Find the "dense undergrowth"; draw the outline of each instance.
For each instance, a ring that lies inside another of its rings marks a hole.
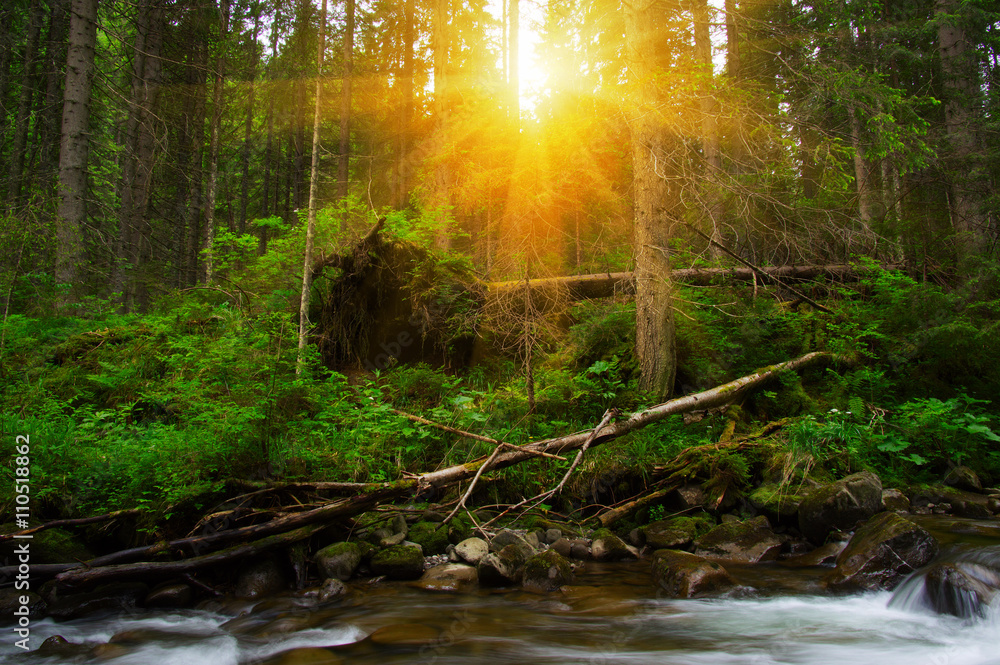
[[[103,314],[86,317],[7,316],[0,349],[2,453],[10,460],[16,434],[31,435],[33,496],[48,516],[93,514],[137,505],[165,515],[184,502],[204,503],[225,492],[228,480],[388,480],[489,454],[491,446],[407,421],[394,408],[514,444],[590,428],[610,406],[629,411],[649,405],[636,389],[637,369],[632,353],[634,308],[627,300],[577,303],[565,325],[534,350],[534,412],[530,412],[523,363],[516,353],[496,351],[472,367],[446,368],[425,364],[398,365],[383,371],[330,370],[311,357],[303,374],[296,374],[295,326],[288,305],[287,285],[262,282],[249,290],[264,294],[249,302],[230,290],[194,290],[162,297],[146,316]],[[989,483],[1000,482],[1000,420],[991,401],[1000,383],[1000,339],[994,276],[954,290],[872,268],[861,284],[817,286],[813,292],[837,313],[832,317],[777,291],[724,284],[711,287],[677,287],[679,393],[701,390],[808,351],[831,350],[853,362],[791,375],[728,410],[656,424],[590,453],[557,510],[570,511],[584,500],[623,499],[649,476],[652,467],[695,445],[717,441],[729,429],[738,437],[780,417],[791,421],[771,437],[770,460],[726,459],[712,467],[737,491],[748,490],[755,468],[806,457],[815,473],[838,473],[869,467],[899,483],[937,480],[952,464],[968,464]],[[515,499],[534,489],[549,487],[566,467],[546,461],[521,464],[494,475],[477,498],[486,503]],[[273,264],[248,266],[245,275],[281,274]],[[9,465],[2,483],[13,483]]]

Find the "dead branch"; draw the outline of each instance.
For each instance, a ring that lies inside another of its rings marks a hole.
[[[141,511],[137,509],[130,509],[111,512],[106,514],[83,518],[55,520],[24,530],[0,535],[0,541],[10,540],[19,537],[34,534],[52,528],[70,527],[87,525],[117,519],[123,517],[135,516],[141,514]]]
[[[498,440],[447,426],[427,419],[420,416],[415,415],[396,409],[390,409],[391,412],[395,414],[417,423],[426,425],[461,437],[490,443],[497,446],[510,445]]]

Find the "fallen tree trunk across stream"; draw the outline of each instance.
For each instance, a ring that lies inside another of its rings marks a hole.
[[[117,552],[80,563],[47,566],[32,571],[37,575],[53,575],[60,586],[73,587],[140,577],[162,578],[181,574],[250,556],[307,538],[320,528],[405,496],[433,489],[443,489],[474,478],[489,459],[488,472],[508,467],[529,459],[562,454],[588,445],[592,448],[677,414],[716,408],[736,401],[785,372],[797,371],[816,364],[837,361],[836,357],[827,353],[813,352],[780,364],[760,369],[753,373],[712,389],[678,398],[629,415],[600,429],[595,437],[590,430],[518,446],[506,445],[503,450],[477,460],[389,483],[358,484],[356,495],[335,500],[318,507],[282,516],[261,524],[224,530]],[[167,561],[148,561],[166,553],[183,558]],[[0,568],[0,574],[14,575],[16,567]],[[217,549],[234,543],[240,544],[216,552]]]

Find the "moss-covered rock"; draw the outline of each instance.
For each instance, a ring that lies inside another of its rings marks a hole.
[[[372,556],[371,563],[372,571],[378,575],[387,575],[390,579],[403,580],[412,580],[417,579],[423,574],[424,566],[424,555],[419,547],[408,545],[394,545],[377,552]]]
[[[687,547],[695,540],[715,526],[715,520],[706,514],[691,516],[681,516],[666,520],[660,520],[643,527],[642,532],[647,545],[654,550],[663,549],[682,549]]]
[[[524,564],[535,553],[526,543],[518,542],[512,542],[498,552],[492,552],[483,557],[477,566],[479,581],[482,586],[504,586],[518,582],[521,578]]]
[[[619,561],[639,558],[636,549],[627,544],[618,536],[608,529],[597,529],[592,535],[591,550],[593,558],[599,561]]]
[[[735,586],[735,582],[724,567],[718,563],[690,553],[677,550],[659,550],[654,553],[652,563],[652,573],[654,581],[662,593],[671,598],[690,598],[721,593]]]
[[[892,589],[906,575],[931,561],[938,552],[938,543],[926,530],[895,513],[881,512],[858,529],[846,547],[837,558],[836,568],[823,580],[830,589]]]
[[[798,513],[799,529],[806,538],[816,545],[823,544],[828,534],[835,529],[851,531],[858,523],[868,519],[882,509],[882,485],[880,479],[872,472],[864,471],[815,489],[800,503]]]
[[[742,563],[754,563],[776,559],[785,541],[773,532],[766,517],[762,515],[743,522],[732,522],[721,524],[705,534],[695,541],[695,554],[706,557],[719,558]]]
[[[748,497],[751,504],[759,511],[765,515],[774,523],[788,521],[794,524],[798,514],[799,506],[808,494],[810,488],[806,486],[791,486],[779,483],[764,483],[754,490]]]
[[[553,591],[573,581],[573,572],[571,563],[554,550],[551,549],[533,556],[525,563],[522,578],[522,585],[529,590],[546,591]]]
[[[440,524],[426,521],[422,521],[414,524],[409,528],[408,540],[420,544],[425,555],[436,555],[445,553],[449,544],[448,529]]]
[[[328,546],[317,552],[314,558],[321,576],[325,579],[337,579],[343,581],[351,579],[357,570],[371,546],[367,543],[351,542],[339,542]]]
[[[455,546],[455,553],[459,559],[472,565],[477,565],[484,556],[489,553],[489,545],[484,539],[473,537],[462,541]]]

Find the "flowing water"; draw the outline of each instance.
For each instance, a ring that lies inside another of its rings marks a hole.
[[[349,596],[321,605],[307,597],[290,595],[254,604],[246,601],[208,604],[201,610],[138,613],[60,623],[44,620],[32,624],[32,643],[36,648],[46,637],[57,634],[78,645],[57,653],[9,656],[2,662],[135,664],[140,665],[320,664],[466,663],[601,663],[871,665],[1000,665],[1000,601],[971,619],[933,613],[903,593],[893,602],[889,591],[837,597],[823,593],[820,582],[824,569],[795,569],[773,564],[731,568],[742,587],[723,599],[679,600],[656,598],[646,562],[590,566],[578,576],[576,585],[546,596],[517,591],[458,593],[429,592],[398,583],[353,588]],[[953,559],[993,558],[1000,541],[998,523],[954,520],[923,523],[935,532]]]

